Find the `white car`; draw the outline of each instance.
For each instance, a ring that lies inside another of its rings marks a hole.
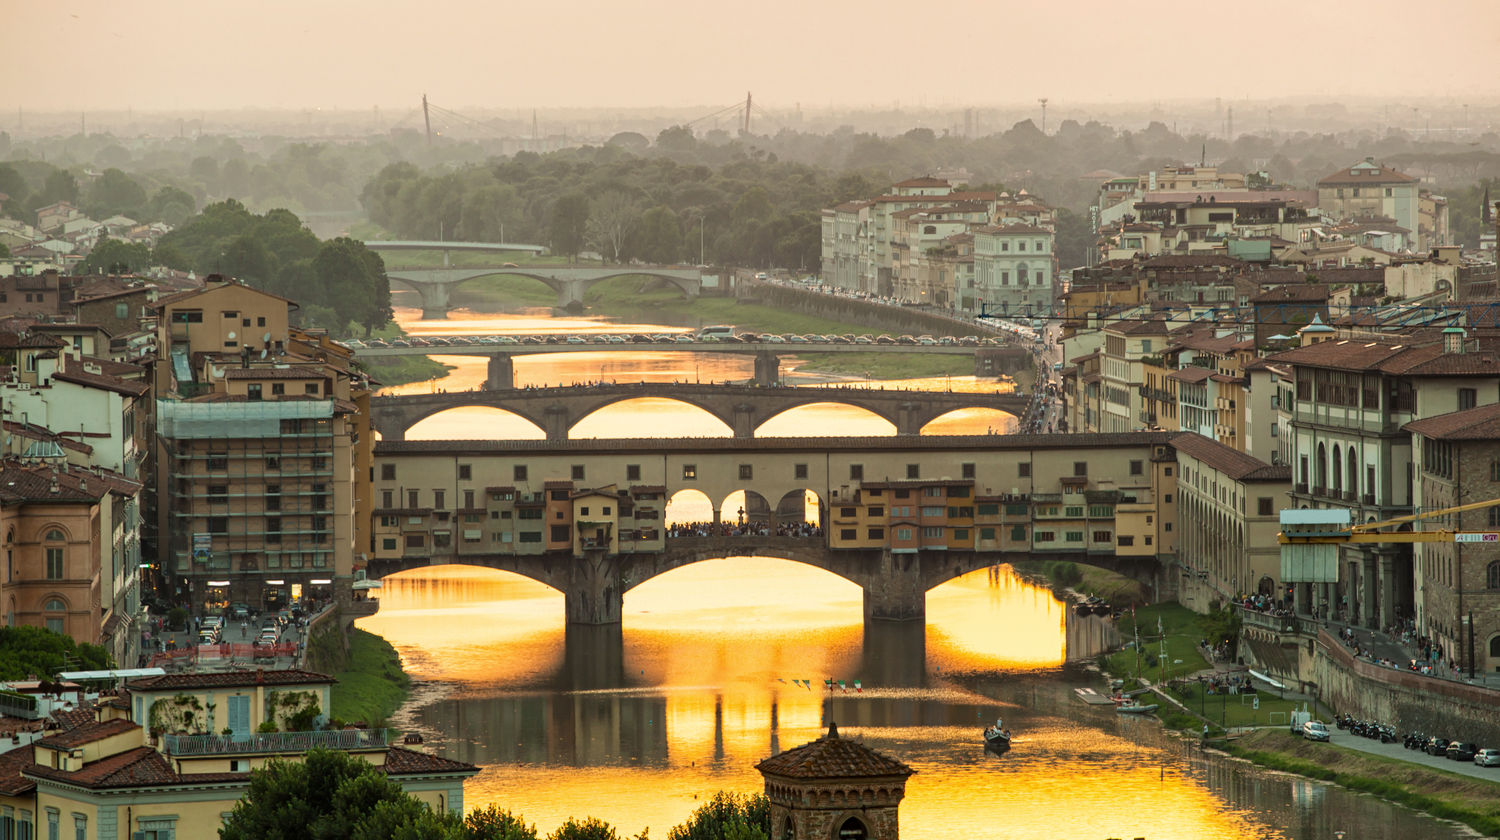
[[[1315,741],[1330,741],[1330,733],[1327,727],[1323,722],[1314,720],[1305,721],[1302,727],[1302,734],[1305,739]]]
[[[1489,767],[1500,766],[1500,749],[1490,748],[1485,748],[1477,751],[1473,760],[1476,765]]]

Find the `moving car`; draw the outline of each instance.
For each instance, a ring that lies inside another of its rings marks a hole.
[[[1327,727],[1322,721],[1310,720],[1303,723],[1302,728],[1302,734],[1305,739],[1313,741],[1330,741],[1330,733]]]

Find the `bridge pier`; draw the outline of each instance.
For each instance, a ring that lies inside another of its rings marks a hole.
[[[486,386],[487,390],[510,390],[514,388],[514,368],[513,357],[508,354],[494,354],[489,357],[488,364]]]
[[[741,403],[734,406],[733,425],[733,436],[738,439],[754,439],[756,406],[746,403]]]
[[[558,561],[570,564],[567,582],[564,590],[566,619],[566,624],[601,625],[621,623],[624,585],[620,579],[618,563],[600,550],[587,551],[585,557]]]
[[[570,414],[566,407],[554,404],[546,407],[544,411],[544,429],[547,441],[562,442],[567,441],[570,427]]]
[[[895,553],[885,549],[880,555],[876,568],[869,576],[864,589],[864,615],[866,620],[924,621],[926,592],[922,572],[923,559],[920,553]]]
[[[864,623],[861,673],[870,684],[886,687],[921,687],[925,685],[925,654],[926,622],[867,619]]]
[[[579,691],[617,689],[624,686],[622,625],[618,623],[590,625],[570,622],[565,625],[565,647],[563,671],[568,689]]]
[[[450,284],[444,283],[425,283],[416,285],[422,302],[423,320],[442,320],[447,318],[449,303]]]
[[[558,300],[557,307],[566,308],[573,304],[582,305],[585,285],[581,280],[569,279],[560,282],[558,293]]]
[[[754,369],[754,380],[756,384],[765,387],[771,387],[776,385],[780,382],[779,367],[779,357],[776,353],[768,351],[760,351],[755,354]]]
[[[914,403],[903,403],[897,406],[896,431],[897,435],[919,435],[925,422],[921,407]]]

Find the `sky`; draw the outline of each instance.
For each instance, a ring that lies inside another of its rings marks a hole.
[[[171,0],[0,0],[8,37],[0,61],[0,108],[42,111],[408,107],[424,94],[450,108],[617,107],[727,105],[752,92],[767,108],[993,106],[1035,101],[1144,102],[1201,98],[1260,99],[1303,96],[1478,98],[1500,95],[1493,57],[1500,49],[1500,0],[1260,0],[1246,5],[1196,0],[960,0],[930,5],[897,0],[761,0],[739,4],[698,0]]]

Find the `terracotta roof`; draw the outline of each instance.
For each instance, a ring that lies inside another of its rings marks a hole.
[[[64,448],[88,454],[93,452],[93,447],[76,440],[59,435],[48,429],[32,424],[5,420],[0,422],[0,427],[11,433],[28,439],[54,442]]]
[[[1237,481],[1268,481],[1289,482],[1293,473],[1289,465],[1273,466],[1236,449],[1193,432],[1178,434],[1171,439],[1172,446],[1179,451],[1213,468]]]
[[[1382,165],[1372,167],[1368,159],[1348,166],[1317,181],[1319,187],[1324,186],[1378,184],[1415,182],[1416,178]],[[1351,169],[1361,167],[1360,175],[1351,174]]]
[[[905,779],[916,771],[903,763],[883,755],[861,743],[838,736],[836,725],[831,724],[827,735],[817,740],[762,760],[755,767],[763,774],[787,778],[820,779],[887,777],[897,776]]]
[[[293,306],[299,306],[295,301],[254,287],[235,280],[226,280],[216,275],[209,275],[205,280],[205,285],[201,287],[187,290],[159,298],[147,306],[154,311],[161,311],[170,305],[197,296],[233,286],[241,287],[273,299],[284,301]],[[208,286],[207,282],[214,280],[221,281]]]
[[[444,773],[461,773],[471,775],[478,773],[479,768],[474,765],[400,747],[390,746],[387,752],[383,770],[389,775],[396,776]]]
[[[122,379],[115,376],[85,372],[81,366],[53,373],[52,379],[110,391],[127,396],[138,397],[150,390],[150,386],[144,382]]]
[[[1121,335],[1166,335],[1169,330],[1167,322],[1159,319],[1149,319],[1131,322],[1116,322],[1106,327],[1106,332],[1114,332]]]
[[[52,713],[51,718],[62,730],[70,730],[94,723],[96,719],[96,713],[92,708],[83,707],[75,709],[59,710]]]
[[[35,787],[35,783],[21,775],[21,771],[34,762],[34,748],[29,744],[0,753],[0,794],[17,796],[31,792]]]
[[[143,787],[177,784],[182,780],[170,767],[166,759],[152,747],[142,746],[85,764],[81,769],[71,771],[55,769],[34,763],[27,766],[24,771],[29,776],[90,788]],[[247,779],[249,774],[239,774]]]
[[[1404,430],[1418,433],[1426,437],[1453,440],[1491,440],[1500,439],[1500,403],[1497,403],[1409,422],[1403,426]]]
[[[140,728],[137,724],[127,719],[114,719],[101,722],[96,720],[46,737],[37,742],[39,746],[57,749],[70,749]]]
[[[1188,267],[1239,266],[1244,264],[1239,260],[1215,254],[1199,254],[1195,255],[1163,255],[1149,259],[1143,263],[1142,268],[1179,268]]]
[[[1400,372],[1410,365],[1429,360],[1442,353],[1438,345],[1411,346],[1409,337],[1397,337],[1378,341],[1351,340],[1325,341],[1290,349],[1267,357],[1272,362],[1299,366],[1354,370],[1380,370],[1388,372]]]
[[[1291,301],[1300,302],[1312,301],[1325,302],[1331,294],[1331,287],[1324,283],[1291,282],[1278,285],[1261,292],[1250,298],[1250,303],[1287,302]]]
[[[242,670],[225,672],[165,674],[131,681],[125,686],[132,691],[152,691],[195,688],[246,687],[261,685],[279,686],[288,685],[332,683],[337,681],[332,676],[295,669],[274,670]]]
[[[31,334],[21,335],[11,332],[0,332],[0,349],[62,348],[68,344],[60,338],[54,336],[42,334]]]
[[[1206,382],[1212,375],[1212,372],[1206,368],[1194,366],[1188,366],[1172,372],[1168,374],[1168,378],[1183,382],[1196,383]]]
[[[293,366],[295,367],[233,367],[225,370],[225,375],[227,379],[235,380],[240,379],[321,379],[327,377],[327,372],[313,367]]]
[[[97,502],[108,490],[107,486],[90,472],[65,464],[54,469],[54,465],[44,464],[25,466],[13,461],[0,462],[0,502],[17,503],[41,501],[54,502]],[[89,478],[97,479],[91,484],[87,483]],[[53,492],[54,480],[57,490]]]

